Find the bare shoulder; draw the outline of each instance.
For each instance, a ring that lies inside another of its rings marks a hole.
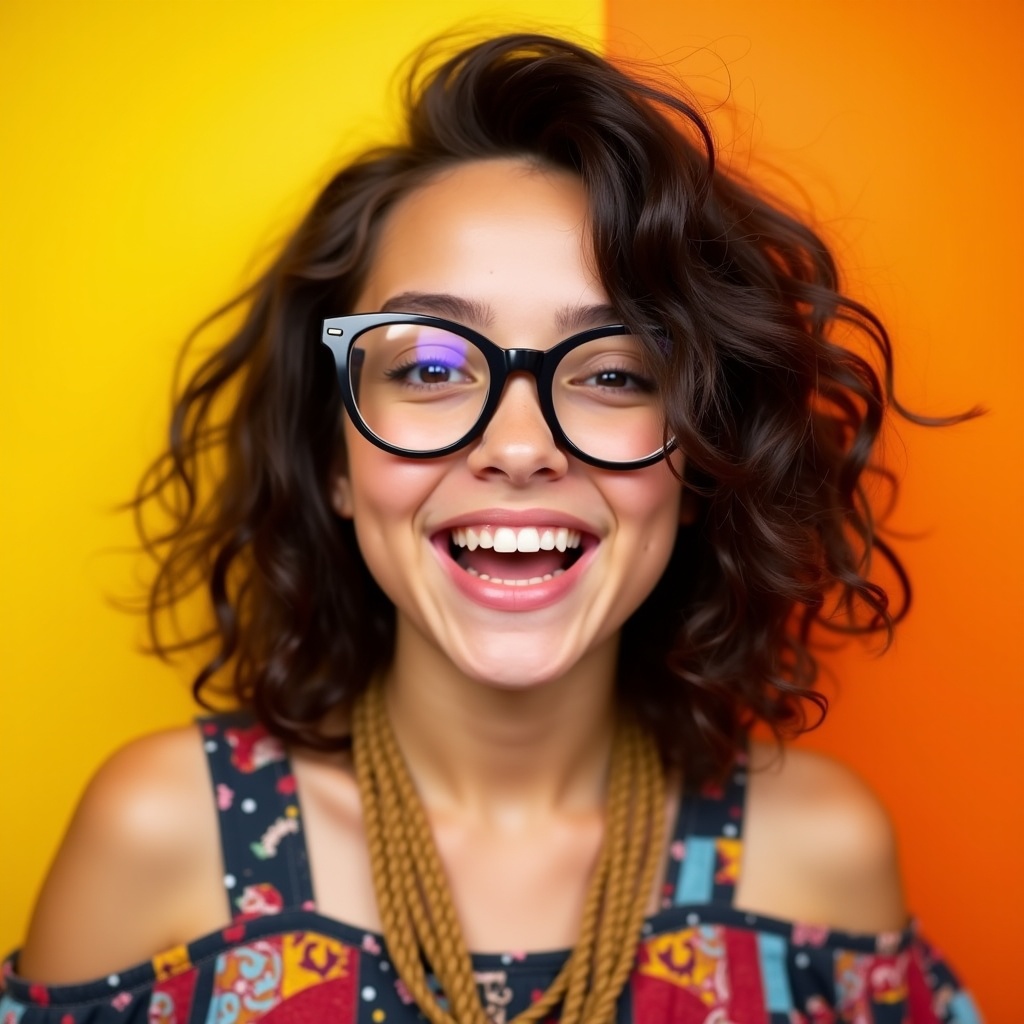
[[[228,913],[222,892],[217,900],[220,854],[216,819],[201,740],[194,726],[149,735],[122,748],[101,767],[87,787],[42,889],[19,961],[19,972],[34,981],[54,984],[79,982],[117,972],[225,922]]]
[[[869,787],[849,768],[825,756],[797,748],[779,749],[769,744],[753,744],[751,755],[743,876],[736,901],[747,909],[850,931],[876,932],[901,928],[906,922],[894,829],[885,808]]]

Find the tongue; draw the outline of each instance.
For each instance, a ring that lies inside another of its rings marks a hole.
[[[478,573],[497,579],[527,579],[552,574],[557,570],[565,567],[565,555],[557,550],[531,553],[497,553],[490,549],[479,548],[473,552],[463,549],[457,561],[464,568],[472,568]]]

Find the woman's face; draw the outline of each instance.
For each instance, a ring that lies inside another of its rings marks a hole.
[[[666,462],[630,472],[596,469],[557,448],[539,408],[534,378],[519,373],[510,378],[496,412],[480,438],[454,455],[418,461],[387,454],[362,437],[346,418],[347,472],[334,485],[334,508],[353,519],[360,548],[369,569],[396,607],[398,653],[443,659],[471,678],[503,687],[531,687],[565,675],[584,659],[615,657],[618,630],[655,585],[670,556],[680,518],[681,486]],[[397,311],[438,315],[467,324],[503,347],[547,349],[574,332],[619,320],[591,266],[587,197],[576,176],[509,158],[459,164],[401,200],[387,216],[370,270],[354,311]],[[522,549],[509,552],[473,545],[472,534]]]

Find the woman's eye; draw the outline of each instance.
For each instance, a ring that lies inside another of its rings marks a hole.
[[[610,370],[601,372],[595,376],[595,382],[601,386],[607,387],[620,388],[627,387],[630,383],[630,376],[621,371]]]
[[[650,380],[635,373],[622,369],[609,368],[595,372],[580,382],[584,385],[617,390],[633,390],[647,392],[654,390],[654,385]]]
[[[451,367],[440,364],[429,364],[416,367],[414,373],[414,377],[418,382],[427,384],[450,383],[459,378],[459,372]]]
[[[413,386],[432,386],[467,383],[471,378],[465,368],[438,361],[410,361],[385,371],[389,380]]]

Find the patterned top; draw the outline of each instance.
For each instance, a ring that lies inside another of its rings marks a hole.
[[[237,1024],[329,1021],[333,1024],[409,1024],[424,1020],[391,966],[381,937],[322,915],[316,909],[295,781],[283,746],[249,718],[233,714],[201,721],[219,816],[231,925],[103,979],[75,985],[41,986],[16,976],[14,955],[4,964],[0,1024]],[[741,862],[746,774],[741,758],[726,785],[686,795],[680,803],[664,885],[662,909],[646,922],[634,972],[619,1002],[618,1024],[839,1024],[939,1023],[974,1024],[980,1020],[972,1002],[934,951],[910,928],[901,933],[852,935],[742,912],[731,905]],[[509,953],[473,957],[482,1003],[492,1024],[504,1024],[532,1003],[554,979],[567,952]]]

